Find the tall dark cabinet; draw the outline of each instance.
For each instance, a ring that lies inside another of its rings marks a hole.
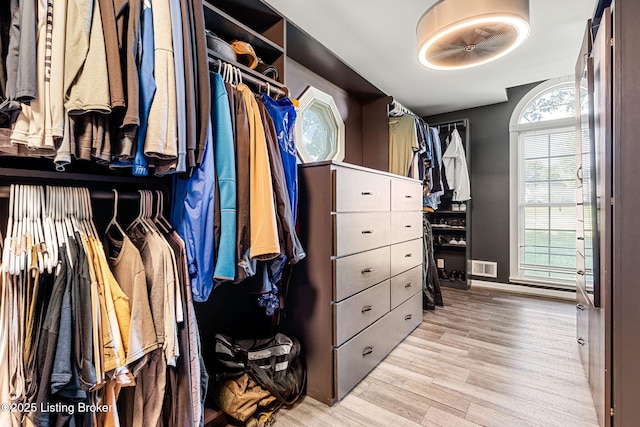
[[[638,38],[637,25],[640,20],[640,3],[633,0],[603,0],[598,3],[594,17],[588,28],[576,68],[576,87],[588,92],[589,113],[578,114],[579,154],[578,185],[583,185],[579,192],[578,219],[578,239],[577,292],[577,337],[600,425],[606,426],[636,426],[640,417],[640,406],[636,403],[640,392],[640,370],[637,363],[640,352],[639,328],[640,322],[640,288],[638,284],[638,245],[640,241],[640,202],[637,173],[640,154],[638,113],[640,105],[640,83],[638,79],[640,53],[635,42]]]
[[[441,198],[441,203],[435,212],[426,214],[432,226],[434,241],[434,255],[439,273],[441,285],[465,290],[470,288],[471,278],[471,206],[472,199],[465,202],[452,202],[452,190],[447,190]],[[450,122],[438,123],[428,123],[433,127],[438,127],[442,146],[442,154],[445,150],[445,140],[454,128],[459,132],[466,154],[467,168],[470,175],[470,130],[469,119],[466,118]]]

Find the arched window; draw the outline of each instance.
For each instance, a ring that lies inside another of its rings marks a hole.
[[[511,161],[510,170],[511,192],[511,263],[510,281],[514,282],[575,287],[576,243],[576,146],[575,123],[575,90],[572,76],[550,80],[539,85],[526,95],[515,108],[510,123]]]

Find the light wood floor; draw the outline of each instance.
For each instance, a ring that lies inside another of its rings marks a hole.
[[[275,427],[300,426],[317,427],[362,426],[402,427],[407,426],[449,426],[460,427],[481,425],[490,426],[596,426],[597,422],[585,374],[581,365],[575,338],[576,320],[574,304],[485,290],[463,291],[443,288],[445,307],[423,314],[423,323],[338,404],[331,408],[308,397],[292,409],[278,411]]]

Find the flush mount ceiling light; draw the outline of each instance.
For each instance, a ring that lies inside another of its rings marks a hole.
[[[441,70],[453,70],[473,67],[488,63],[508,54],[524,42],[529,34],[529,0],[442,0],[429,9],[419,20],[417,28],[418,49],[419,61],[426,67]]]

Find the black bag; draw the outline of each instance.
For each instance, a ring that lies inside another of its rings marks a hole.
[[[274,337],[267,339],[246,339],[234,340],[221,334],[216,334],[215,350],[221,372],[225,378],[238,377],[245,373],[249,373],[262,388],[268,391],[282,404],[289,406],[293,405],[299,398],[303,392],[306,381],[306,373],[300,356],[300,345],[297,339],[289,337],[278,332]]]

